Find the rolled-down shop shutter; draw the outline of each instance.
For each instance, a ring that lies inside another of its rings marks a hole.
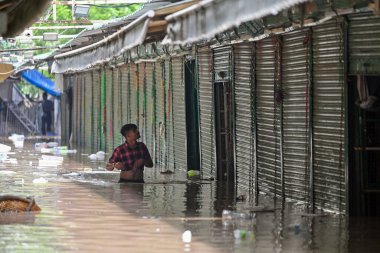
[[[68,116],[68,97],[67,92],[69,85],[69,79],[68,75],[63,74],[63,87],[66,92],[62,94],[61,99],[61,109],[62,107],[61,114],[61,137],[64,144],[66,144],[68,141]]]
[[[280,159],[280,116],[278,112],[278,105],[275,105],[274,97],[275,75],[275,47],[272,38],[268,38],[257,42],[256,55],[256,117],[257,121],[256,125],[257,129],[257,161],[258,187],[260,192],[268,193],[272,194],[277,193],[280,189],[278,178],[280,177],[281,162]]]
[[[105,108],[105,123],[104,121],[105,131],[104,135],[105,143],[105,152],[109,153],[113,146],[113,120],[112,116],[113,106],[112,98],[113,94],[113,85],[112,74],[112,70],[108,68],[105,69],[106,78],[105,89],[104,88],[105,94],[105,104],[103,105]]]
[[[93,130],[93,142],[92,151],[98,150],[99,146],[99,116],[100,100],[99,96],[100,82],[99,69],[98,71],[97,69],[92,71],[92,83],[93,85],[92,90],[93,94],[92,98],[93,108],[92,106]]]
[[[154,159],[155,129],[155,106],[154,87],[154,83],[153,72],[154,64],[150,62],[149,62],[147,63],[146,64],[146,68],[145,72],[146,74],[145,78],[146,82],[146,113],[145,117],[146,121],[146,130],[145,137],[146,145],[152,157],[152,159]]]
[[[171,59],[165,59],[165,83],[167,84],[165,87],[165,98],[166,104],[165,109],[166,117],[165,115],[166,123],[165,127],[166,133],[165,132],[166,146],[166,151],[167,169],[174,170],[174,149],[173,144],[174,138],[173,140],[174,135],[173,120],[173,106],[172,108],[173,100],[173,86],[172,71],[173,71],[172,67],[172,63]]]
[[[146,81],[145,70],[146,70],[145,66],[145,62],[142,62],[137,65],[138,67],[138,93],[137,100],[138,106],[139,128],[142,142],[146,143],[146,97],[145,90]]]
[[[351,75],[364,74],[372,75],[370,74],[380,75],[380,16],[375,16],[371,11],[366,13],[354,14],[348,16],[349,22],[349,36],[348,34],[349,42],[349,71]]]
[[[73,139],[75,144],[78,145],[79,140],[78,142],[79,135],[78,131],[79,127],[78,121],[79,109],[78,102],[79,98],[79,75],[77,74],[74,75],[73,92],[73,113],[72,118],[73,120],[72,125],[72,129]]]
[[[235,140],[236,172],[236,177],[238,196],[247,193],[251,196],[254,188],[254,176],[253,172],[254,166],[254,141],[252,109],[253,104],[252,95],[254,82],[253,77],[253,65],[254,43],[241,43],[234,46],[234,68],[235,117]]]
[[[130,69],[129,73],[130,79],[130,103],[129,103],[131,119],[130,118],[130,123],[134,124],[139,125],[138,118],[139,120],[138,113],[138,87],[139,87],[138,82],[138,69],[136,64],[132,63],[130,63]]]
[[[284,91],[283,114],[283,129],[284,161],[284,184],[286,198],[294,199],[300,201],[306,201],[308,196],[309,176],[309,142],[309,98],[309,94],[308,90],[310,85],[309,81],[311,77],[308,75],[309,43],[311,39],[309,30],[302,30],[288,33],[283,36],[282,61],[282,86]]]
[[[130,98],[130,93],[129,76],[129,72],[128,65],[127,64],[120,66],[120,76],[121,74],[120,83],[120,101],[121,109],[122,125],[126,124],[130,122],[130,112],[129,114],[130,108],[129,104]]]
[[[156,81],[156,137],[157,141],[156,150],[156,162],[161,168],[166,167],[166,163],[165,156],[166,158],[165,129],[164,125],[165,117],[165,101],[164,103],[165,97],[165,84],[164,71],[163,73],[164,67],[164,62],[161,61],[156,63],[155,77]]]
[[[80,105],[81,108],[80,113],[80,128],[81,134],[80,145],[81,147],[85,147],[86,141],[86,131],[87,131],[85,127],[86,125],[86,116],[85,118],[87,108],[86,108],[85,104],[86,96],[86,91],[85,87],[86,81],[86,73],[84,72],[82,73],[81,74],[81,78],[82,82],[81,83],[81,87],[80,92],[81,90]]]
[[[184,67],[184,57],[176,57],[172,59],[173,89],[173,115],[174,137],[174,155],[176,170],[177,168],[187,170],[187,147],[186,124],[185,97]]]
[[[314,72],[313,81],[313,127],[314,185],[315,205],[321,208],[344,212],[346,208],[345,188],[344,153],[344,137],[345,131],[344,98],[343,54],[344,50],[343,45],[343,33],[341,29],[341,22],[333,21],[313,28],[313,65]]]
[[[200,136],[201,174],[203,178],[215,177],[216,162],[215,157],[215,138],[214,115],[214,102],[212,78],[212,60],[211,51],[209,47],[198,48],[197,55],[198,84],[199,94],[199,108]]]
[[[85,74],[85,128],[85,147],[89,149],[92,145],[93,125],[93,112],[92,114],[93,108],[92,101],[93,97],[92,78],[91,73],[92,72],[88,71]]]
[[[110,148],[113,149],[121,144],[121,139],[120,128],[122,127],[121,106],[120,96],[121,92],[120,87],[120,72],[119,67],[112,69],[113,90],[112,88],[113,94],[113,98],[112,102],[113,106],[112,116],[113,120],[112,122],[113,128],[113,147]]]

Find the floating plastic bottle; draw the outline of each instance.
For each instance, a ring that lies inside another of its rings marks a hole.
[[[249,213],[236,212],[228,210],[223,210],[222,215],[222,219],[225,220],[245,220],[249,219],[250,220],[254,218],[254,215]]]
[[[185,243],[190,243],[192,239],[192,234],[190,230],[186,230],[182,235],[182,241]]]
[[[254,235],[253,232],[245,230],[239,229],[237,229],[233,231],[235,239],[239,240],[243,240],[250,239],[250,240],[254,239]]]

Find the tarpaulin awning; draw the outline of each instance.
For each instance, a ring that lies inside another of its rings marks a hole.
[[[98,64],[101,64],[107,62],[120,55],[127,50],[139,45],[143,43],[147,32],[150,19],[154,16],[154,11],[150,11],[145,14],[128,25],[122,28],[117,32],[94,44],[54,56],[55,60],[53,63],[52,70],[53,73],[62,73],[70,71],[77,71],[92,67]]]
[[[201,40],[210,39],[216,35],[232,28],[236,27],[245,22],[262,18],[269,15],[274,15],[281,11],[308,0],[233,0],[205,0],[200,3],[187,8],[166,17],[168,22],[167,29],[167,34],[162,44],[182,44],[193,43]]]
[[[52,80],[48,78],[38,71],[34,69],[28,69],[30,70],[23,71],[21,75],[26,81],[35,86],[41,89],[54,96],[60,96],[61,92],[57,89],[55,88],[55,84]]]
[[[158,37],[160,41],[164,37],[166,29],[166,21],[163,19],[168,15],[180,10],[184,9],[198,2],[198,0],[190,0],[188,1],[183,1],[148,11],[138,18],[111,35],[93,44],[83,47],[64,53],[56,55],[52,68],[52,73],[63,73],[71,71],[80,71],[89,68],[108,62],[121,55],[125,52],[148,41],[156,41]]]

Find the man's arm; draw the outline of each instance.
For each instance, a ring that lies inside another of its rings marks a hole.
[[[145,144],[144,145],[145,152],[144,159],[144,166],[149,168],[153,167],[153,162],[150,154]]]

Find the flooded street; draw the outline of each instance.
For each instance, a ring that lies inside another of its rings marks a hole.
[[[258,212],[248,215],[250,204],[243,201],[236,203],[226,187],[211,181],[187,180],[185,172],[176,171],[174,175],[161,175],[159,169],[145,169],[145,184],[118,184],[119,173],[105,171],[105,161],[91,162],[87,153],[78,151],[76,155],[64,156],[63,166],[39,167],[39,160],[42,154],[33,150],[34,140],[29,140],[23,149],[12,149],[11,159],[0,163],[0,177],[1,195],[10,194],[24,197],[33,195],[42,212],[35,214],[0,214],[0,252],[238,252],[379,252],[379,219],[374,218],[360,219],[347,219],[343,216],[329,214],[321,217],[302,217],[304,206],[298,203],[285,203],[283,212],[280,208],[272,212]],[[222,218],[222,210],[233,210],[249,216],[229,219]],[[191,242],[187,243],[183,242],[182,234],[189,229],[192,234]],[[264,199],[260,205],[273,206],[273,201]],[[3,140],[2,144],[12,144]]]

